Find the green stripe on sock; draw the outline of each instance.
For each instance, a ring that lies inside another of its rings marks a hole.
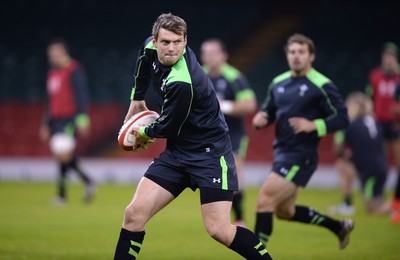
[[[131,248],[130,248],[128,253],[136,258],[137,258],[138,254],[138,252],[137,252]],[[141,243],[136,242],[132,240],[130,242],[132,247],[133,246],[138,247],[140,249],[142,245]]]
[[[259,251],[260,254],[263,255],[268,252],[265,248],[261,250],[258,250],[258,249],[263,246],[262,242],[261,242],[254,247],[255,249]]]

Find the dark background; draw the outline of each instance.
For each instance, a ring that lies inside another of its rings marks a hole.
[[[171,12],[184,18],[188,25],[188,44],[198,55],[201,42],[210,37],[218,37],[225,41],[230,53],[230,61],[247,75],[260,103],[272,78],[288,69],[283,49],[286,40],[292,33],[299,32],[313,38],[317,49],[317,58],[314,64],[316,69],[333,80],[344,97],[351,91],[365,89],[369,70],[379,65],[382,46],[388,40],[400,44],[399,14],[400,4],[387,1],[375,1],[368,3],[357,1],[286,1],[257,1],[253,0],[241,1],[157,1],[63,0],[58,1],[44,0],[16,0],[2,2],[0,12],[0,156],[38,156],[50,154],[47,145],[39,141],[37,135],[42,119],[46,95],[45,89],[48,66],[46,54],[47,43],[55,37],[63,37],[69,42],[71,55],[82,63],[88,75],[91,103],[89,113],[92,120],[93,136],[82,145],[79,153],[89,155],[118,154],[115,139],[129,103],[134,67],[138,50],[145,39],[150,36],[153,23],[160,13]],[[272,130],[267,134],[250,131],[249,158],[255,160],[270,160],[272,156],[269,144],[273,137]],[[334,158],[331,151],[331,139],[327,137],[322,146],[322,161],[332,162]],[[260,138],[267,141],[256,142]]]
[[[21,99],[26,101],[41,100],[45,93],[45,78],[48,67],[45,50],[48,43],[53,37],[63,36],[69,42],[72,56],[81,61],[87,70],[93,101],[114,100],[128,104],[133,69],[138,49],[145,38],[150,35],[153,22],[162,12],[171,12],[180,16],[187,21],[189,29],[188,40],[192,49],[198,53],[202,41],[209,37],[220,37],[226,42],[232,55],[238,54],[244,41],[252,40],[255,44],[261,40],[256,34],[262,25],[271,21],[277,16],[300,17],[297,28],[286,29],[266,48],[265,53],[260,53],[255,61],[244,69],[259,99],[263,96],[267,85],[275,75],[288,69],[282,47],[288,36],[294,32],[301,32],[311,37],[315,42],[317,49],[317,57],[315,67],[334,81],[345,95],[352,90],[365,88],[368,70],[378,65],[381,47],[386,40],[400,43],[399,14],[399,4],[377,1],[368,4],[351,1],[234,1],[128,1],[72,0],[50,1],[17,0],[3,2],[0,11],[0,101],[12,99]],[[276,32],[272,30],[264,34],[263,39]]]

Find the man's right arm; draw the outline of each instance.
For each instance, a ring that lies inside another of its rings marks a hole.
[[[268,88],[266,97],[261,107],[259,112],[253,117],[252,123],[254,128],[256,129],[260,129],[265,127],[274,122],[275,118],[275,114],[276,108],[274,102],[272,91],[273,87],[273,84],[271,83]]]
[[[148,110],[144,101],[146,93],[150,83],[151,76],[149,68],[149,59],[146,55],[146,46],[151,40],[150,36],[144,43],[139,51],[134,72],[134,77],[130,100],[131,99],[130,106],[126,115],[124,121],[126,121],[135,114],[144,110]]]

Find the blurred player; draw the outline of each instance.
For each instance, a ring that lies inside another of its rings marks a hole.
[[[211,237],[247,259],[272,259],[267,251],[255,234],[245,228],[230,224],[230,216],[233,194],[238,188],[238,183],[227,125],[220,110],[218,101],[212,83],[199,64],[193,52],[187,45],[187,24],[182,18],[168,13],[159,16],[153,26],[152,37],[146,39],[139,53],[134,74],[134,83],[131,96],[131,102],[125,121],[138,112],[147,110],[144,98],[151,81],[161,111],[160,116],[151,126],[137,128],[133,132],[145,149],[149,140],[156,138],[167,138],[166,148],[151,164],[138,185],[135,195],[125,211],[123,224],[115,253],[114,259],[136,259],[142,246],[145,234],[145,225],[152,217],[177,197],[185,188],[200,189],[201,210],[205,227]],[[171,238],[175,235],[171,229]],[[161,259],[165,252],[160,252]]]
[[[373,98],[374,112],[377,122],[382,128],[387,149],[391,149],[399,176],[400,172],[400,103],[396,100],[395,93],[396,86],[399,82],[400,72],[398,58],[398,47],[393,43],[389,42],[384,44],[381,57],[381,63],[380,67],[373,69],[369,75],[369,84],[366,90],[367,94]],[[396,223],[400,222],[400,177],[398,177],[397,185],[396,186],[392,203],[392,222]]]
[[[233,210],[235,214],[235,225],[244,226],[243,217],[243,208],[242,204],[244,191],[243,186],[243,166],[246,154],[248,142],[248,138],[246,134],[245,121],[245,117],[255,111],[257,105],[254,93],[250,87],[247,80],[241,72],[227,63],[228,57],[228,52],[224,43],[220,39],[213,38],[203,42],[201,48],[201,59],[203,63],[203,68],[210,78],[214,86],[221,110],[224,114],[226,122],[228,126],[235,162],[239,183],[239,191],[233,193]]]
[[[58,38],[50,42],[47,49],[48,60],[51,66],[47,76],[47,90],[49,102],[44,122],[40,130],[40,137],[45,141],[49,141],[51,150],[59,165],[58,195],[54,200],[54,204],[64,204],[66,201],[66,180],[68,170],[73,169],[80,177],[86,185],[86,190],[84,198],[85,203],[92,200],[95,190],[94,183],[79,165],[77,159],[74,154],[74,150],[76,146],[76,134],[87,136],[89,129],[90,121],[87,114],[88,98],[88,94],[86,78],[84,71],[80,64],[69,56],[67,45],[63,39]]]
[[[385,203],[383,198],[384,192],[384,185],[386,180],[388,169],[388,164],[384,148],[384,140],[382,130],[373,117],[373,108],[371,100],[364,94],[360,92],[352,92],[347,97],[346,102],[349,118],[351,123],[345,131],[345,135],[344,142],[338,150],[344,150],[347,145],[350,149],[350,153],[344,153],[345,159],[351,159],[356,169],[361,182],[361,186],[367,211],[374,214],[383,214],[388,213],[390,209],[389,204]]]
[[[353,215],[355,211],[355,207],[353,204],[353,198],[354,184],[357,174],[353,162],[349,158],[349,150],[344,146],[345,132],[344,130],[338,130],[334,135],[334,150],[336,157],[335,166],[338,172],[339,181],[339,185],[343,196],[343,201],[339,205],[333,206],[329,208],[329,212],[332,214],[347,216],[349,215]]]
[[[288,40],[285,49],[287,60],[290,70],[274,78],[268,90],[266,98],[261,109],[253,118],[253,126],[257,129],[261,129],[276,121],[274,149],[274,160],[271,173],[260,190],[257,202],[257,211],[255,231],[261,240],[267,243],[272,232],[273,224],[273,214],[282,219],[316,225],[326,228],[338,237],[340,250],[349,245],[350,233],[354,227],[354,223],[350,218],[342,221],[336,220],[315,210],[311,207],[296,205],[296,200],[300,187],[305,187],[318,165],[318,147],[320,139],[328,133],[343,129],[348,125],[347,111],[342,99],[335,85],[327,78],[312,67],[315,56],[315,48],[312,40],[301,34],[293,34]]]

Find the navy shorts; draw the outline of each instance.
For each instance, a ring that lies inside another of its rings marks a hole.
[[[364,198],[368,200],[370,199],[382,197],[383,195],[384,189],[384,185],[386,181],[387,173],[388,172],[384,171],[362,172],[358,171],[358,174],[360,178]]]
[[[384,138],[386,141],[390,141],[398,139],[400,139],[400,122],[379,122],[380,125],[383,131]]]
[[[75,136],[76,131],[76,127],[74,122],[74,118],[72,116],[72,118],[52,119],[50,120],[49,125],[50,131],[52,135],[58,133],[63,133],[67,135],[74,136]]]
[[[299,186],[305,187],[316,169],[318,163],[317,159],[314,160],[308,159],[304,161],[300,160],[297,162],[288,162],[278,161],[274,162],[272,167],[272,171],[282,176],[287,180],[292,182]]]
[[[238,190],[238,182],[236,170],[234,162],[234,158],[232,152],[220,157],[197,161],[189,161],[180,159],[173,156],[165,150],[159,157],[154,160],[147,170],[144,176],[155,182],[170,192],[176,197],[185,189],[189,186],[193,191],[200,187],[201,194],[203,188],[208,191],[211,189],[215,194],[214,198],[202,199],[203,205],[205,200],[209,201],[227,200],[231,200],[232,191]]]

